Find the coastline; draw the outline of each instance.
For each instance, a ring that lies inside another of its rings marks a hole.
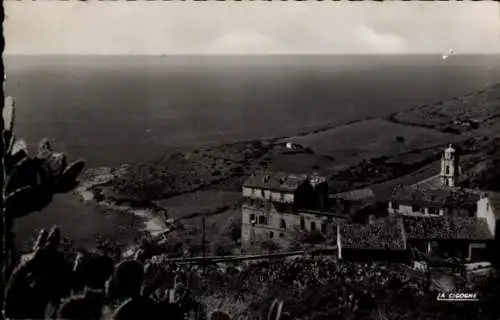
[[[157,216],[152,208],[135,208],[131,206],[123,205],[119,205],[110,200],[96,200],[94,188],[108,184],[118,177],[125,171],[128,165],[122,165],[118,170],[110,167],[102,167],[90,168],[84,172],[82,181],[78,187],[73,191],[80,199],[83,204],[94,204],[100,208],[106,210],[112,210],[120,213],[131,214],[139,218],[143,221],[143,228],[139,231],[148,233],[153,237],[158,235],[165,231],[166,226],[160,217]]]

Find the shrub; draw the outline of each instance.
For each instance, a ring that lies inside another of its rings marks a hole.
[[[459,134],[462,132],[456,128],[451,127],[447,127],[442,130],[443,133]]]

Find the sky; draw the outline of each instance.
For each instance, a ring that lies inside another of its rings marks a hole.
[[[451,49],[458,53],[474,54],[483,53],[500,53],[500,2],[488,1],[484,2],[405,2],[399,1],[369,2],[326,1],[322,2],[262,1],[231,2],[157,1],[149,2],[101,1],[91,0],[86,2],[74,1],[4,1],[6,17],[4,24],[4,33],[6,40],[6,54],[56,54],[137,55],[212,54],[403,54],[444,53]]]

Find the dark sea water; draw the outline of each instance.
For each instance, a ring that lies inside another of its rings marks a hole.
[[[57,148],[68,151],[70,157],[84,157],[90,166],[113,166],[118,164],[145,161],[175,148],[293,134],[318,125],[344,122],[370,116],[382,116],[395,111],[435,102],[478,90],[500,82],[500,56],[453,56],[445,61],[438,55],[424,56],[272,56],[250,57],[70,57],[54,56],[42,57],[18,56],[5,58],[8,77],[7,94],[15,97],[17,108],[16,133],[31,145],[36,145],[40,138],[47,137],[54,140]],[[125,227],[131,221],[111,215],[104,216],[92,208],[75,204],[75,200],[60,196],[45,212],[25,219],[18,224],[20,237],[24,238],[34,228],[58,222],[81,243],[92,242],[94,232],[107,234],[120,226]]]

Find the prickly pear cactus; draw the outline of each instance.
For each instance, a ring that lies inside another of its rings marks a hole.
[[[21,140],[16,139],[14,132],[15,116],[15,103],[9,96],[5,101],[3,112],[4,128],[3,134],[4,144],[4,164],[5,176],[3,188],[3,194],[4,202],[2,240],[3,238],[5,263],[12,264],[13,252],[13,243],[12,226],[15,219],[43,209],[50,203],[55,193],[65,193],[74,189],[78,183],[78,177],[85,165],[84,160],[78,160],[69,164],[65,153],[54,152],[48,140],[44,139],[40,142],[36,156],[30,156],[26,143]]]

